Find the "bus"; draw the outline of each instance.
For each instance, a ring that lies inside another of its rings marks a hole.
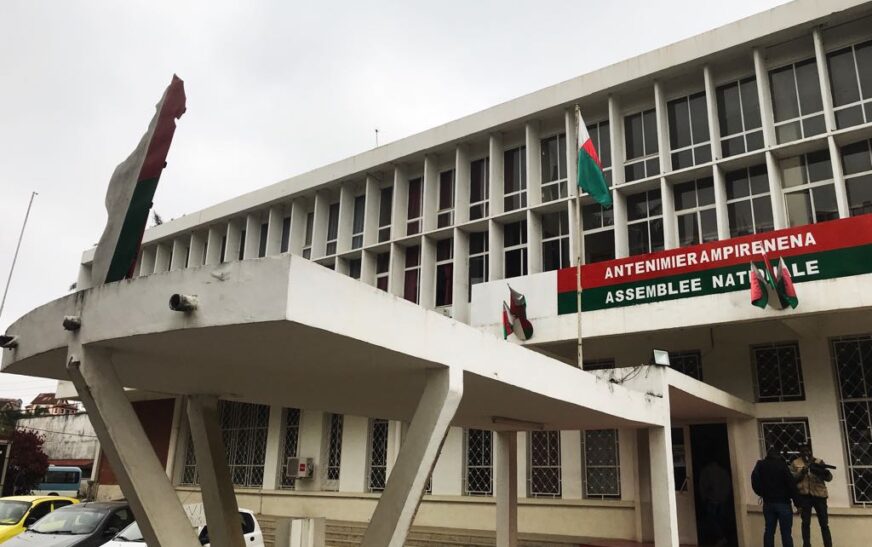
[[[48,469],[42,481],[32,491],[32,495],[51,495],[66,496],[76,498],[79,494],[82,471],[79,467],[56,466],[51,465]]]

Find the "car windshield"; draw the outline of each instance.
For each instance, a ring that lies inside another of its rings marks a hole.
[[[50,534],[61,534],[82,535],[92,533],[105,515],[105,511],[74,506],[70,506],[50,513],[38,521],[30,530],[35,533]]]
[[[134,522],[118,534],[115,538],[116,540],[120,540],[144,542],[144,538],[140,530],[138,523]]]
[[[32,504],[30,502],[6,500],[0,500],[0,524],[5,525],[9,525],[18,523]]]

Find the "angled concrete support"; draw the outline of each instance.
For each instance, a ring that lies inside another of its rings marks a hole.
[[[105,350],[85,348],[76,342],[69,345],[67,371],[87,411],[104,452],[133,511],[147,544],[164,547],[199,547],[199,541],[165,472],[154,451],[149,449],[151,445],[134,410],[125,393],[109,355]]]
[[[463,372],[459,369],[450,368],[429,370],[425,387],[396,462],[362,541],[361,547],[402,547],[415,516],[429,475],[436,461],[442,443],[461,400],[463,388]]]
[[[240,520],[237,503],[226,459],[219,419],[218,400],[216,396],[204,395],[196,395],[189,398],[187,410],[198,469],[204,507],[211,545],[215,547],[244,547],[245,543],[240,527]]]
[[[517,469],[518,465],[517,454],[517,431],[499,431],[496,436],[496,483],[495,487],[496,507],[496,547],[518,547],[518,518],[517,513],[518,491]]]

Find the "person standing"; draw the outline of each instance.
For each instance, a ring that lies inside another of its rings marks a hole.
[[[780,450],[774,447],[770,447],[765,458],[758,461],[752,473],[752,487],[755,493],[763,499],[763,512],[765,525],[764,529],[763,542],[763,547],[774,547],[775,529],[779,528],[783,547],[793,547],[792,531],[793,513],[791,506],[791,501],[797,502],[798,492],[796,482],[781,454]]]
[[[799,456],[791,464],[790,469],[797,483],[799,494],[799,501],[803,547],[811,547],[810,533],[811,512],[814,508],[820,526],[824,547],[832,547],[831,533],[828,524],[828,510],[827,503],[828,493],[826,482],[832,481],[832,474],[825,466],[825,462],[813,456],[810,444],[806,443],[799,447]]]

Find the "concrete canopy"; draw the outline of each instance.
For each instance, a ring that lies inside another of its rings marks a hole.
[[[426,369],[458,366],[464,373],[464,397],[454,420],[455,425],[493,429],[576,429],[588,427],[642,427],[668,423],[668,411],[662,399],[612,384],[556,360],[505,341],[294,256],[282,256],[167,272],[81,291],[37,308],[10,326],[7,333],[19,336],[17,349],[4,351],[2,371],[67,380],[65,365],[68,343],[77,336],[83,345],[108,349],[122,384],[129,388],[173,394],[215,394],[223,398],[409,421],[424,389]],[[200,309],[190,313],[172,312],[166,304],[173,293],[197,295]],[[65,332],[60,324],[66,315],[81,315],[82,329],[76,333]]]

